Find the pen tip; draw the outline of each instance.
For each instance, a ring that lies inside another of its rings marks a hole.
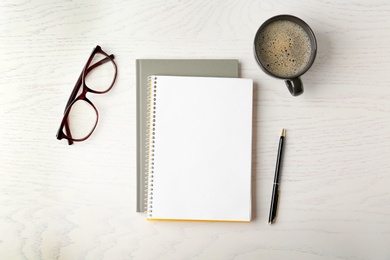
[[[283,128],[281,134],[281,136],[285,137],[286,135],[286,129]]]

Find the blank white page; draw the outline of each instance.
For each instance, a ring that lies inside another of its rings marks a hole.
[[[150,133],[149,160],[148,212],[147,219],[152,220],[196,220],[219,221],[251,221],[251,170],[252,148],[252,104],[253,84],[252,79],[227,78],[186,77],[166,76],[153,76],[151,82],[151,121]]]

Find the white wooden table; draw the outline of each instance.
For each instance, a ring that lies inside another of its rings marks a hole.
[[[240,1],[220,0],[182,1],[178,0],[150,1],[140,0],[116,1],[17,1],[5,0],[0,2],[0,259],[311,259],[390,259],[390,46],[390,1]],[[254,220],[250,224],[179,222],[147,222],[144,215],[135,212],[136,178],[136,164],[135,62],[136,58],[224,58],[240,60],[240,77],[254,78],[255,90],[254,146],[253,151]],[[317,60],[310,71],[304,75],[305,93],[299,97],[292,97],[281,80],[270,78],[260,70],[253,56],[252,44],[257,28],[269,17],[285,13],[298,16],[310,25],[317,36],[318,46]],[[66,101],[93,47],[99,44],[109,53],[115,54],[119,71],[117,83],[107,95],[88,95],[100,111],[99,125],[90,140],[70,146],[55,138]],[[275,225],[267,225],[279,133],[282,127],[288,130],[282,177],[279,213]]]

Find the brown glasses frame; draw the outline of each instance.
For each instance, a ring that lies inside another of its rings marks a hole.
[[[117,74],[117,66],[114,60],[114,54],[109,55],[103,51],[99,45],[97,45],[92,52],[77,81],[69,98],[65,108],[64,115],[59,128],[56,136],[58,140],[67,139],[70,146],[74,142],[79,142],[84,141],[89,138],[95,129],[98,123],[99,115],[97,108],[93,104],[85,95],[89,92],[96,94],[104,94],[111,90],[116,80]],[[88,135],[82,138],[73,138],[69,126],[68,117],[72,107],[78,100],[82,100],[88,103],[94,110],[96,114],[96,121],[94,126]],[[86,85],[85,80],[86,76],[94,69],[107,62],[112,62],[114,66],[115,70],[115,74],[113,80],[111,84],[106,90],[102,91],[98,91],[90,88]],[[92,65],[91,64],[94,57],[98,53],[106,57]],[[77,96],[77,94],[80,90],[82,86],[82,92]],[[65,126],[66,135],[63,130]]]

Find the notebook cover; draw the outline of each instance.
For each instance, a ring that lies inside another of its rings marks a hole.
[[[252,109],[253,81],[249,79],[236,78],[153,76],[150,82],[150,120],[148,154],[148,203],[147,216],[148,220],[231,221],[241,221],[248,222],[251,218],[251,177],[252,143]]]
[[[148,76],[152,75],[193,76],[220,77],[238,77],[238,60],[230,59],[136,59],[136,88],[137,102],[136,106],[137,114],[137,167],[136,171],[137,181],[137,203],[136,212],[144,212],[146,207],[145,202],[146,202],[145,173],[146,149],[145,151],[146,139],[147,109],[147,102]]]

